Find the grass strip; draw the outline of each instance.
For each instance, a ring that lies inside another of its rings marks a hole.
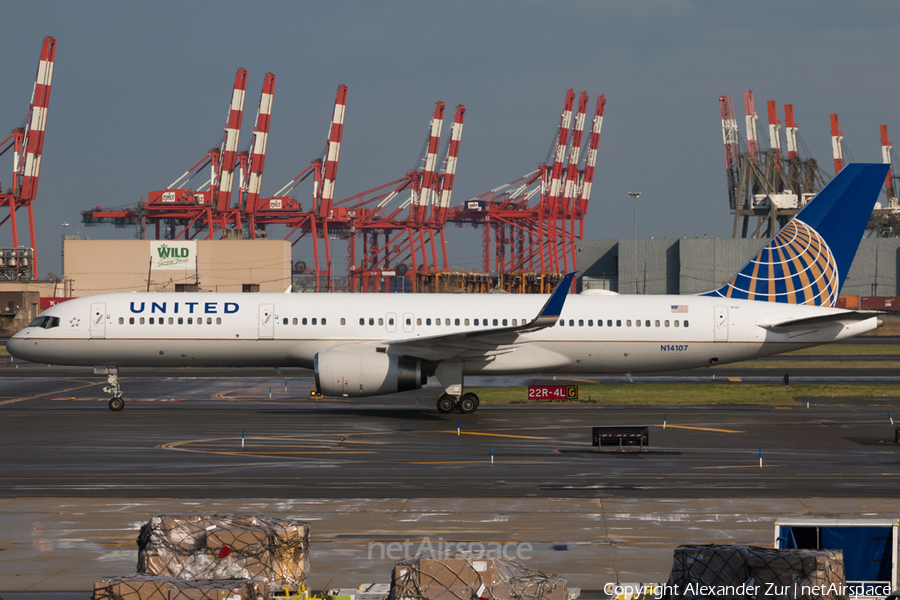
[[[885,406],[900,406],[900,385],[831,385],[813,384],[791,385],[718,382],[714,384],[663,384],[579,385],[579,400],[554,403],[557,404],[589,404],[604,406],[637,405],[730,405],[738,404],[775,405],[796,405],[808,396],[814,405],[817,397],[828,398],[830,404],[833,398],[871,398],[886,402]],[[549,401],[529,401],[527,397],[527,387],[499,387],[495,388],[470,388],[466,390],[477,394],[483,404],[555,404]]]

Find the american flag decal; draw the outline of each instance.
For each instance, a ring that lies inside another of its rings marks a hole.
[[[686,305],[671,305],[671,312],[674,313],[688,313],[688,306]]]

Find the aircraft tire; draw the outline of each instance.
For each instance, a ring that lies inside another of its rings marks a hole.
[[[116,412],[123,410],[124,406],[124,402],[121,396],[117,396],[110,399],[109,404],[109,409]]]
[[[453,412],[457,407],[457,402],[455,398],[447,394],[443,394],[438,398],[437,403],[437,408],[440,413],[445,414]]]
[[[475,394],[467,393],[461,397],[458,404],[459,410],[462,414],[469,414],[473,413],[477,410],[479,403],[477,396]]]

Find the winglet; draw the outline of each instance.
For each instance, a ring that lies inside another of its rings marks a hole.
[[[521,327],[519,331],[528,330],[528,331],[540,329],[554,325],[561,314],[567,295],[576,272],[572,272],[564,276],[553,291],[535,319]]]

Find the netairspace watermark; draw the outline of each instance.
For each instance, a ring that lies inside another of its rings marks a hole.
[[[673,597],[688,596],[701,597],[724,596],[753,598],[776,597],[820,597],[829,595],[850,597],[871,596],[887,596],[891,592],[890,585],[849,585],[833,583],[815,586],[809,585],[781,585],[773,583],[730,585],[705,585],[697,583],[688,583],[683,586],[664,584],[623,584],[607,583],[604,587],[604,593],[614,597],[629,599],[652,598],[659,600],[665,596]]]
[[[418,541],[408,540],[384,543],[380,542],[369,542],[368,547],[368,560],[399,560],[411,558],[421,555],[437,557],[452,556],[461,554],[470,559],[499,558],[516,561],[530,560],[533,547],[530,543],[504,542],[453,542],[440,538],[433,540],[427,536]]]

